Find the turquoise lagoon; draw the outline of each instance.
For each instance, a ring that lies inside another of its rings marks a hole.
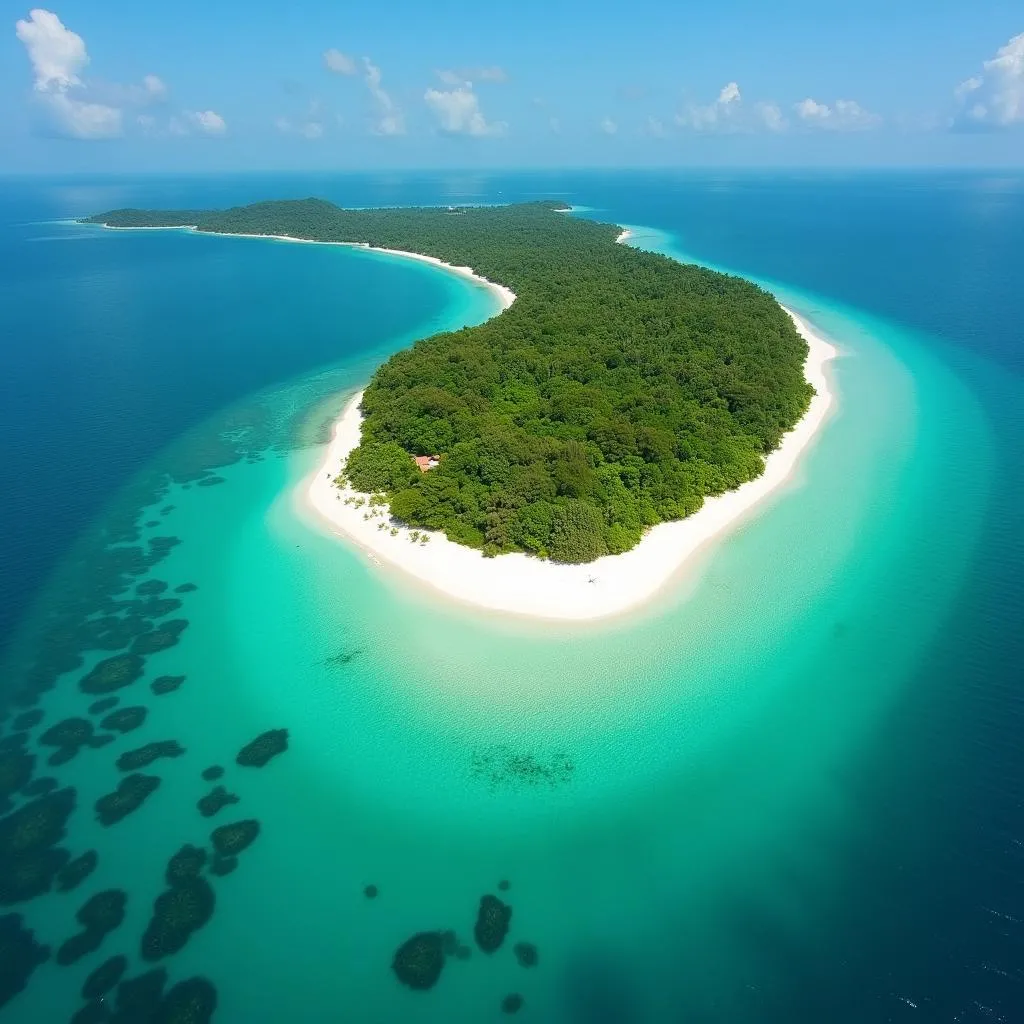
[[[926,335],[777,281],[761,281],[841,348],[832,370],[839,405],[792,481],[643,609],[618,619],[570,627],[486,614],[442,599],[335,538],[303,505],[304,482],[317,470],[332,419],[383,357],[423,334],[484,319],[496,311],[489,293],[427,267],[336,249],[340,281],[350,260],[380,260],[392,271],[444,281],[442,309],[410,333],[254,394],[187,432],[153,459],[114,500],[42,593],[11,651],[29,651],[34,627],[103,547],[103,522],[133,520],[144,536],[173,534],[181,540],[150,576],[199,588],[182,599],[190,625],[177,646],[148,658],[146,675],[187,674],[177,693],[153,698],[141,681],[121,701],[151,706],[144,728],[51,773],[79,790],[66,846],[100,851],[99,869],[75,895],[50,894],[18,908],[40,938],[55,945],[76,930],[72,914],[88,892],[110,886],[128,890],[128,918],[97,953],[71,968],[45,963],[4,1014],[11,1021],[65,1020],[78,1007],[80,982],[106,956],[123,951],[142,970],[137,948],[168,859],[184,842],[203,843],[212,825],[255,816],[263,832],[232,875],[215,880],[215,916],[166,966],[173,981],[201,973],[217,985],[220,1021],[479,1021],[502,1019],[501,998],[520,992],[523,1018],[538,1022],[902,1020],[946,996],[927,959],[901,956],[930,911],[917,874],[951,829],[933,794],[961,792],[957,756],[935,757],[929,729],[893,734],[907,702],[921,700],[923,654],[947,631],[979,547],[995,469],[993,429],[978,399]],[[389,968],[394,949],[414,931],[450,927],[470,946],[477,901],[504,878],[513,915],[509,939],[499,953],[448,961],[437,987],[424,994],[400,987]],[[142,809],[108,830],[92,821],[91,803],[117,783],[114,754],[156,739],[180,740],[187,755],[152,766],[163,785]],[[288,728],[291,748],[262,771],[234,767],[234,753],[258,732]],[[242,801],[208,821],[196,812],[203,767],[227,764],[225,783]],[[85,709],[74,672],[43,698],[47,724]],[[689,259],[669,233],[637,227],[631,243]],[[520,968],[510,946],[524,940],[538,945],[539,966]],[[222,484],[179,482],[213,464]],[[251,248],[279,243],[231,239]]]

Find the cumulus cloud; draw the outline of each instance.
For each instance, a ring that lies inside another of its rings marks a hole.
[[[772,102],[763,101],[755,104],[755,114],[761,126],[771,132],[780,132],[785,130],[788,124],[779,106]]]
[[[488,122],[480,108],[479,99],[468,82],[450,90],[428,89],[423,97],[437,120],[439,129],[446,134],[458,134],[478,137],[500,135],[507,127],[504,122]]]
[[[643,133],[649,137],[658,138],[665,138],[667,134],[663,121],[655,116],[648,116],[643,127]]]
[[[187,121],[200,133],[210,135],[221,135],[225,133],[227,126],[223,117],[212,110],[187,112],[186,117]]]
[[[1024,122],[1024,33],[1020,33],[999,49],[993,58],[983,63],[983,72],[962,82],[954,91],[959,108],[953,123],[954,127],[969,128],[1004,128]]]
[[[600,130],[605,134],[610,136],[616,134],[618,130],[618,126],[616,122],[609,117],[604,117],[599,123]]]
[[[354,58],[334,48],[330,48],[323,52],[323,61],[327,70],[340,75],[351,76],[356,74],[358,70],[357,64]]]
[[[810,128],[838,131],[854,131],[870,129],[881,123],[881,117],[868,111],[854,100],[837,99],[831,106],[808,97],[796,104],[794,108],[800,122]]]
[[[390,96],[383,88],[380,68],[364,57],[363,62],[365,83],[373,98],[376,108],[376,116],[372,131],[376,134],[388,136],[405,134],[404,117]]]
[[[33,70],[34,90],[52,128],[60,134],[79,139],[103,139],[115,137],[122,133],[122,112],[118,107],[81,98],[77,95],[84,87],[80,74],[89,62],[84,39],[64,25],[56,14],[44,9],[33,9],[26,20],[17,20],[16,35],[25,47]]]
[[[742,97],[739,86],[734,80],[722,87],[717,98],[713,103],[705,105],[692,104],[675,116],[676,123],[681,127],[700,132],[735,130],[738,126]]]
[[[165,129],[153,114],[135,111],[156,107],[166,101],[169,93],[166,83],[155,74],[148,74],[135,84],[97,83],[84,77],[90,60],[84,39],[65,25],[54,12],[38,8],[30,11],[28,18],[16,21],[16,36],[25,47],[32,68],[34,97],[47,129],[69,138],[91,140],[115,138],[124,134],[126,127],[143,135],[186,134],[192,130],[211,135],[222,134],[226,127],[224,119],[212,110],[187,113],[163,122]]]

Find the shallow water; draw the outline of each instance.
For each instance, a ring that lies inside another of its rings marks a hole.
[[[185,841],[202,843],[213,824],[256,816],[263,832],[232,875],[215,881],[217,913],[167,965],[173,980],[202,973],[218,986],[221,1020],[496,1020],[504,994],[521,992],[529,1020],[564,1021],[1012,1019],[1020,984],[1014,841],[1023,835],[1004,798],[1017,791],[1014,600],[1019,600],[1020,531],[1007,506],[1015,481],[1006,464],[1021,406],[1015,380],[925,334],[795,287],[762,281],[842,348],[833,368],[840,407],[802,463],[798,480],[711,550],[656,604],[621,620],[584,627],[539,625],[475,613],[407,584],[332,538],[300,505],[300,484],[318,464],[326,425],[384,352],[407,342],[418,330],[263,391],[196,425],[146,465],[95,524],[136,518],[144,534],[182,539],[149,575],[199,588],[181,598],[189,626],[177,646],[148,658],[145,676],[186,673],[181,690],[158,698],[136,682],[122,702],[151,706],[146,725],[101,751],[86,751],[54,774],[79,789],[67,846],[100,850],[99,870],[73,895],[50,894],[16,908],[52,944],[72,933],[74,911],[91,891],[110,885],[129,891],[128,919],[95,954],[70,969],[46,963],[6,1014],[12,1021],[68,1018],[86,973],[114,951],[134,959],[168,857]],[[394,948],[416,930],[451,927],[470,945],[476,902],[502,879],[510,881],[511,936],[499,953],[450,961],[431,993],[404,990],[388,970]],[[163,785],[140,811],[107,830],[92,822],[90,804],[116,782],[115,755],[149,740],[178,738],[188,754],[153,766]],[[94,531],[67,558],[30,618],[38,621],[93,568],[106,538]],[[431,326],[477,321],[492,312],[487,294],[452,281]],[[261,771],[231,765],[242,743],[273,726],[290,729],[290,750]],[[196,812],[204,766],[228,764],[225,783],[242,801],[208,822]],[[47,725],[89,703],[74,691],[75,672],[43,697]],[[632,242],[684,257],[673,234],[645,227]],[[220,484],[165,483],[225,461]],[[510,942],[536,942],[541,964],[518,967]],[[12,654],[31,652],[32,621],[22,626]],[[990,600],[999,586],[1003,622],[993,621]],[[280,250],[271,243],[225,239],[225,244]]]

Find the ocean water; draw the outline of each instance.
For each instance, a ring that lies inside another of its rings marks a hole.
[[[57,768],[36,767],[78,791],[64,847],[99,851],[98,870],[73,894],[51,893],[12,907],[54,949],[77,929],[73,913],[91,893],[111,886],[128,892],[126,921],[75,966],[44,963],[2,1014],[13,1021],[68,1020],[88,971],[116,952],[143,971],[138,947],[171,854],[226,822],[256,817],[262,832],[231,875],[214,879],[215,914],[166,965],[171,982],[202,974],[218,987],[218,1021],[479,1021],[503,1019],[502,998],[520,993],[523,1018],[541,1022],[983,1021],[1024,1019],[1024,822],[1020,739],[1024,619],[1022,313],[1024,178],[974,176],[641,175],[634,173],[8,182],[2,193],[0,320],[5,338],[2,410],[8,483],[0,590],[7,636],[3,691],[12,700],[40,646],[54,650],[53,613],[94,617],[109,597],[111,550],[171,535],[181,541],[137,578],[198,585],[168,617],[189,620],[178,644],[147,658],[145,678],[119,693],[150,710],[142,728]],[[316,469],[330,420],[385,354],[443,326],[476,322],[495,312],[488,294],[426,266],[333,248],[161,232],[103,232],[58,221],[120,204],[206,206],[310,193],[352,205],[510,201],[553,194],[636,231],[631,243],[753,277],[836,341],[843,354],[833,365],[839,405],[793,482],[649,607],[624,619],[582,627],[547,626],[477,613],[407,584],[329,536],[301,505],[301,483]],[[91,805],[117,783],[116,755],[163,738],[179,740],[187,753],[147,768],[163,782],[141,809],[108,829],[95,822]],[[438,985],[424,994],[400,986],[389,968],[395,948],[415,931],[453,928],[472,956],[448,959]],[[488,956],[471,939],[477,903],[502,880],[514,915],[505,945]],[[90,703],[75,683],[104,652],[93,651],[39,700],[46,717],[29,739]],[[290,750],[261,770],[236,768],[233,755],[259,731],[287,727]],[[196,810],[208,764],[226,764],[225,784],[241,801],[208,820]],[[163,673],[187,676],[178,692],[154,697],[146,682]],[[511,945],[536,943],[538,966],[520,967]]]

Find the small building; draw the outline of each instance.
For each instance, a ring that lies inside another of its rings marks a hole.
[[[427,472],[428,470],[436,468],[439,463],[439,456],[433,455],[426,455],[422,456],[414,456],[414,461],[421,472]]]

